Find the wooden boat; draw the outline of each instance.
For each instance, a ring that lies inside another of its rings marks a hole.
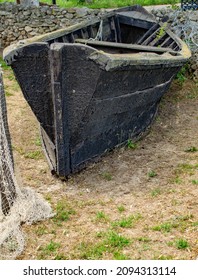
[[[155,115],[161,98],[169,87],[172,80],[183,64],[187,61],[191,54],[186,44],[169,31],[166,22],[156,23],[155,18],[140,6],[133,6],[109,12],[106,16],[43,35],[22,41],[10,46],[4,50],[4,59],[12,68],[20,85],[25,98],[36,116],[40,124],[43,144],[52,171],[62,177],[66,176],[81,169],[90,161],[99,157],[107,151],[124,142],[128,139],[134,139],[138,137],[150,126]]]

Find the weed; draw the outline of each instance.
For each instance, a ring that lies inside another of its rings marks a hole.
[[[173,260],[173,256],[169,255],[165,256],[167,255],[161,255],[158,257],[154,259],[161,260]]]
[[[198,180],[192,180],[192,184],[197,185],[198,185]]]
[[[173,229],[171,228],[175,228],[178,227],[178,224],[174,223],[167,222],[159,225],[157,225],[153,227],[152,226],[152,230],[156,231],[169,232]]]
[[[123,205],[119,205],[117,208],[120,213],[124,212],[126,210],[124,206]]]
[[[127,142],[127,147],[130,149],[136,149],[137,148],[137,144],[132,142],[132,141],[130,138]]]
[[[141,214],[137,213],[139,214],[133,215],[128,216],[130,217],[125,217],[120,220],[113,222],[112,221],[112,226],[114,227],[129,228],[133,227],[135,222],[136,221],[137,221],[142,217]]]
[[[61,244],[60,246],[60,243],[57,243],[53,241],[49,241],[51,242],[46,246],[44,250],[51,252],[52,252],[56,251],[59,247],[60,249]]]
[[[102,173],[101,174],[102,178],[103,178],[108,181],[111,181],[113,177],[112,176],[109,172],[104,172]]]
[[[183,151],[187,152],[197,152],[198,150],[196,147],[192,146],[190,147],[189,147]]]
[[[163,23],[163,24],[160,28],[156,35],[156,39],[158,40],[165,35],[167,26],[167,22]]]
[[[5,91],[5,95],[6,97],[13,96],[13,95],[10,91],[6,90]]]
[[[130,244],[131,243],[130,239],[123,236],[113,231],[110,231],[107,236],[105,244],[109,246],[115,248],[119,248],[121,249],[126,246]]]
[[[111,253],[113,254],[115,259],[121,259],[125,257],[120,251],[120,250],[129,245],[130,245],[131,241],[130,239],[117,233],[114,231],[107,231],[109,232],[105,232],[101,233],[102,240],[98,243],[91,244],[89,243],[81,243],[79,247],[78,246],[78,250],[80,250],[80,258],[83,259],[101,259],[103,253]]]
[[[68,260],[68,258],[63,254],[59,254],[55,256],[54,260]]]
[[[35,230],[37,231],[35,231],[38,236],[45,235],[43,234],[48,234],[47,228],[44,226],[40,226]]]
[[[151,196],[154,197],[155,197],[161,194],[161,189],[157,188],[153,189],[151,192]]]
[[[9,70],[10,68],[10,66],[7,66],[7,65],[4,60],[0,57],[0,66],[1,66],[3,70]]]
[[[151,239],[147,237],[140,237],[136,239],[141,242],[147,243],[151,241]]]
[[[56,214],[53,218],[53,221],[59,225],[61,225],[61,223],[67,221],[70,217],[70,215],[74,215],[76,213],[75,210],[74,210],[69,206],[68,205],[65,201],[61,200],[62,201],[59,201],[56,207]]]
[[[115,251],[117,252],[114,252],[113,257],[115,260],[128,260],[129,259],[125,254],[118,252],[120,251]]]
[[[182,183],[182,179],[180,178],[178,177],[180,176],[175,176],[177,177],[172,180],[173,182],[173,183],[177,184],[181,184]]]
[[[36,146],[42,146],[40,137],[38,136],[35,140],[35,142],[34,142]]]
[[[189,245],[187,241],[188,240],[183,239],[179,239],[175,241],[175,245],[177,249],[185,249],[189,247]]]
[[[183,163],[178,165],[176,171],[175,169],[175,174],[176,172],[177,176],[180,174],[186,174],[193,175],[195,170],[197,170],[198,168],[198,164],[192,165],[193,164]]]
[[[151,177],[156,177],[157,175],[157,173],[153,170],[152,170],[148,172],[148,177],[153,178]]]
[[[24,157],[30,159],[38,160],[42,158],[43,158],[43,153],[42,152],[37,150],[38,151],[34,151],[30,152],[24,154]]]
[[[183,66],[177,74],[176,77],[176,79],[181,86],[183,85],[186,80],[185,74],[186,76],[188,66],[186,65],[184,66]]]
[[[98,220],[108,221],[109,219],[109,218],[103,211],[98,211],[96,214],[97,221]]]

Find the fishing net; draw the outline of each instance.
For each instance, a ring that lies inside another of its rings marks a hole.
[[[29,188],[19,188],[14,173],[14,165],[9,131],[8,127],[6,103],[3,85],[1,67],[0,69],[0,259],[14,259],[23,251],[25,244],[25,240],[21,228],[22,223],[32,224],[33,223],[53,216],[50,205],[38,194]]]
[[[181,10],[176,10],[173,15],[172,20],[171,28],[174,32],[177,35],[188,44],[188,45],[192,51],[196,51],[198,48],[198,11],[189,11],[181,12]]]

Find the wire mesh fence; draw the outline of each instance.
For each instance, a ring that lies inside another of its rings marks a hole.
[[[181,0],[181,6],[182,10],[186,11],[187,10],[198,10],[198,0]]]

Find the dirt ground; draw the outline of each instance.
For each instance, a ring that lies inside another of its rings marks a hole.
[[[175,81],[161,102],[156,119],[147,135],[132,149],[126,146],[118,148],[102,157],[100,161],[94,164],[90,164],[86,169],[77,174],[72,175],[68,180],[64,182],[52,176],[40,144],[38,123],[23,97],[19,88],[10,71],[4,70],[4,83],[6,91],[9,123],[14,154],[16,173],[18,181],[21,186],[30,186],[43,195],[51,204],[55,212],[61,208],[68,214],[67,218],[51,219],[30,226],[26,225],[22,227],[26,237],[26,247],[19,259],[196,259],[198,255],[198,140],[198,85],[188,79],[182,86]],[[127,238],[128,242],[116,244],[112,242],[112,234]]]

